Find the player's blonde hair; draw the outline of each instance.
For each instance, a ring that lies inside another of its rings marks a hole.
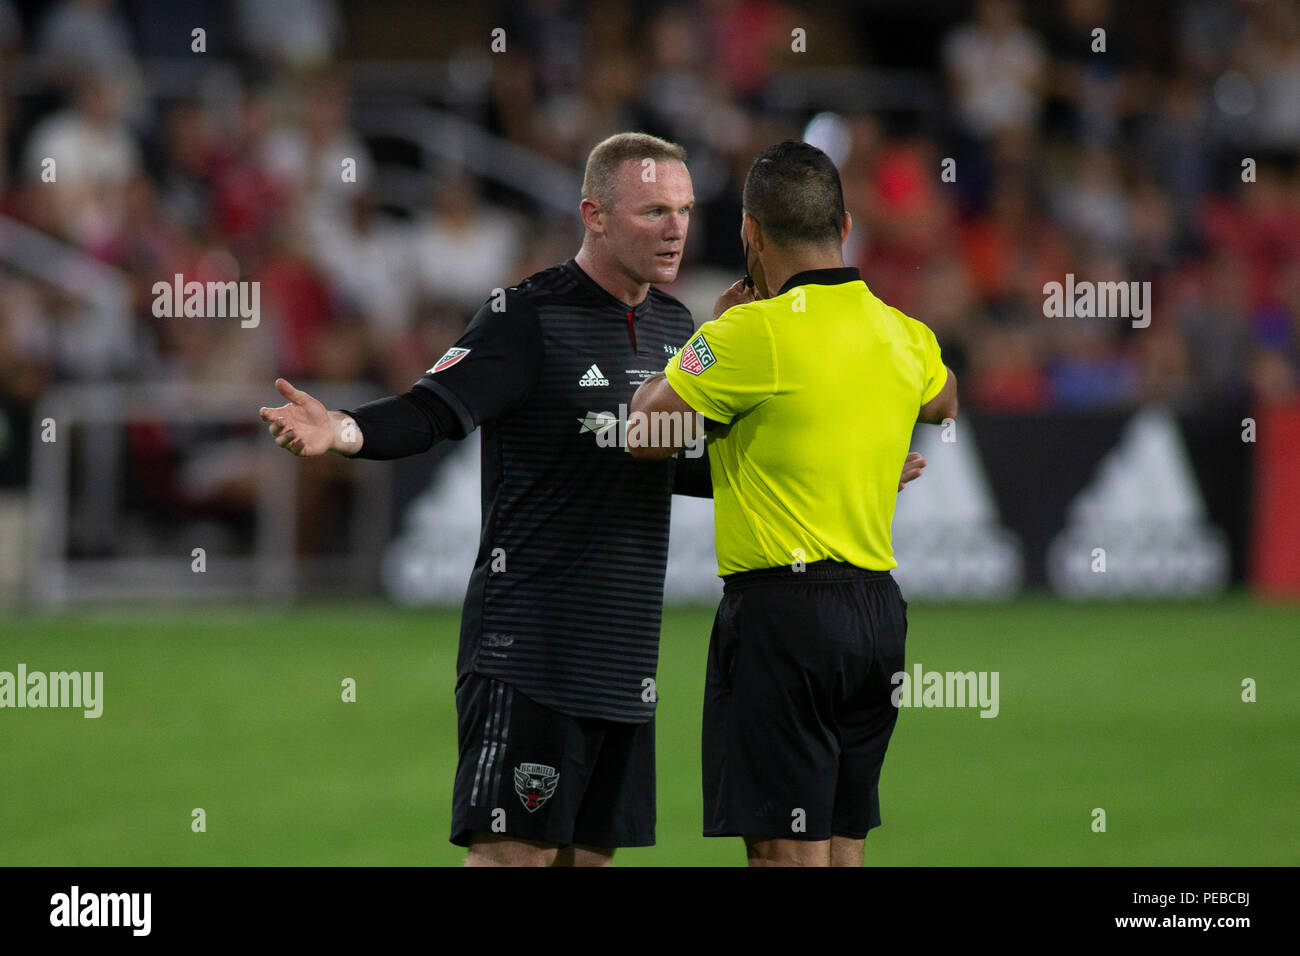
[[[625,161],[634,160],[640,163],[645,160],[685,162],[687,153],[682,146],[648,134],[637,132],[626,132],[610,136],[595,146],[588,156],[581,193],[583,199],[592,199],[604,206],[612,206],[616,198],[618,173]]]

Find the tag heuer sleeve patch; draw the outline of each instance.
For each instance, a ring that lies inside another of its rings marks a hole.
[[[452,347],[424,374],[434,374],[452,366],[468,355],[471,350],[467,348]]]
[[[709,367],[716,363],[716,358],[712,353],[702,333],[696,335],[680,352],[680,367],[685,371],[693,375],[699,375]]]

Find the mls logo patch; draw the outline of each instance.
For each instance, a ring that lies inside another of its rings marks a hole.
[[[434,374],[452,366],[468,355],[471,350],[467,348],[452,347],[424,374]]]
[[[514,770],[515,789],[526,809],[530,812],[536,812],[554,793],[558,783],[558,773],[552,766],[530,763],[521,763]]]
[[[680,367],[685,371],[693,375],[698,375],[717,362],[702,334],[697,334],[680,352]]]

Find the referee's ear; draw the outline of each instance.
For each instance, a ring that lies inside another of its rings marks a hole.
[[[841,232],[841,247],[846,243],[851,231],[852,223],[851,214],[846,210],[844,215]]]
[[[743,211],[742,216],[742,225],[741,236],[742,240],[755,250],[762,250],[765,245],[760,224],[748,211]]]

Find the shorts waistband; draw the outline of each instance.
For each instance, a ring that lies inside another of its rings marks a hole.
[[[869,581],[892,579],[890,570],[871,570],[832,560],[823,560],[806,564],[800,572],[787,565],[737,572],[722,576],[725,591],[778,582],[792,583],[811,582],[837,582],[857,580]]]

